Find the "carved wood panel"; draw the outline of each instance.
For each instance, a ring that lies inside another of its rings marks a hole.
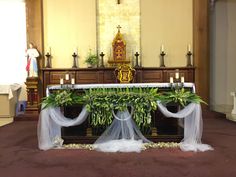
[[[56,85],[60,83],[60,78],[62,78],[67,73],[69,73],[71,77],[75,78],[75,84],[85,84],[108,83],[117,83],[117,81],[114,73],[115,69],[115,68],[92,68],[87,69],[83,68],[71,69],[50,69],[46,68],[48,69],[42,69],[43,75],[43,96],[45,96],[45,91],[47,86],[50,85]],[[194,67],[190,67],[168,68],[148,68],[138,67],[140,68],[136,68],[136,72],[134,78],[134,82],[139,83],[163,82],[169,82],[169,77],[175,77],[175,75],[176,69],[179,69],[180,77],[184,75],[186,83],[187,82],[194,82],[194,73],[195,69]],[[70,84],[70,80],[66,82],[64,78],[64,83],[66,84]]]

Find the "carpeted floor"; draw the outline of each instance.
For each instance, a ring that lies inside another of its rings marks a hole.
[[[224,119],[221,114],[213,113],[215,112],[203,111],[204,123],[203,142],[211,145],[216,149],[213,151],[193,153],[195,152],[183,152],[178,149],[151,149],[138,153],[107,153],[85,150],[58,150],[40,151],[37,147],[37,122],[33,121],[18,121],[0,128],[0,177],[89,177],[182,177],[186,176],[191,177],[231,177],[236,176],[236,123]]]

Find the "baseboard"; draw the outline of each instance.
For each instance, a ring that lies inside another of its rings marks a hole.
[[[211,110],[217,112],[225,114],[227,119],[232,120],[230,121],[235,121],[236,123],[236,115],[231,113],[233,108],[233,105],[225,105],[221,104],[223,105],[212,105],[210,106]]]
[[[223,104],[219,105],[210,105],[210,109],[213,111],[223,113],[231,113],[232,109],[233,109],[233,105],[228,105]]]
[[[9,117],[3,118],[1,116],[0,121],[0,127],[8,124],[13,122],[13,117]]]

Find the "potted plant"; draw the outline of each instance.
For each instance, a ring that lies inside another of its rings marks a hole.
[[[91,48],[88,55],[86,58],[85,63],[87,63],[88,67],[93,67],[97,65],[98,63],[98,59],[97,55],[91,52]]]

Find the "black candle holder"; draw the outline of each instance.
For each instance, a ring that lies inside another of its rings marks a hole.
[[[100,67],[102,68],[106,67],[104,65],[104,58],[105,54],[102,52],[100,53],[101,59],[101,63]]]
[[[187,53],[187,67],[192,67],[193,65],[191,63],[191,59],[192,53],[193,52],[189,51]]]
[[[166,54],[163,50],[160,54],[160,67],[165,67],[164,60],[164,58]]]
[[[135,67],[140,67],[138,63],[138,58],[140,54],[137,52],[133,55],[136,57],[136,62]]]
[[[76,59],[78,55],[74,52],[72,56],[73,58],[73,64],[72,68],[78,68],[76,64]]]
[[[175,83],[170,83],[170,88],[173,90],[179,90],[183,88],[184,87],[184,83],[180,82],[173,82]]]
[[[48,51],[46,55],[45,55],[47,59],[46,64],[46,68],[51,68],[51,56],[49,52]]]

